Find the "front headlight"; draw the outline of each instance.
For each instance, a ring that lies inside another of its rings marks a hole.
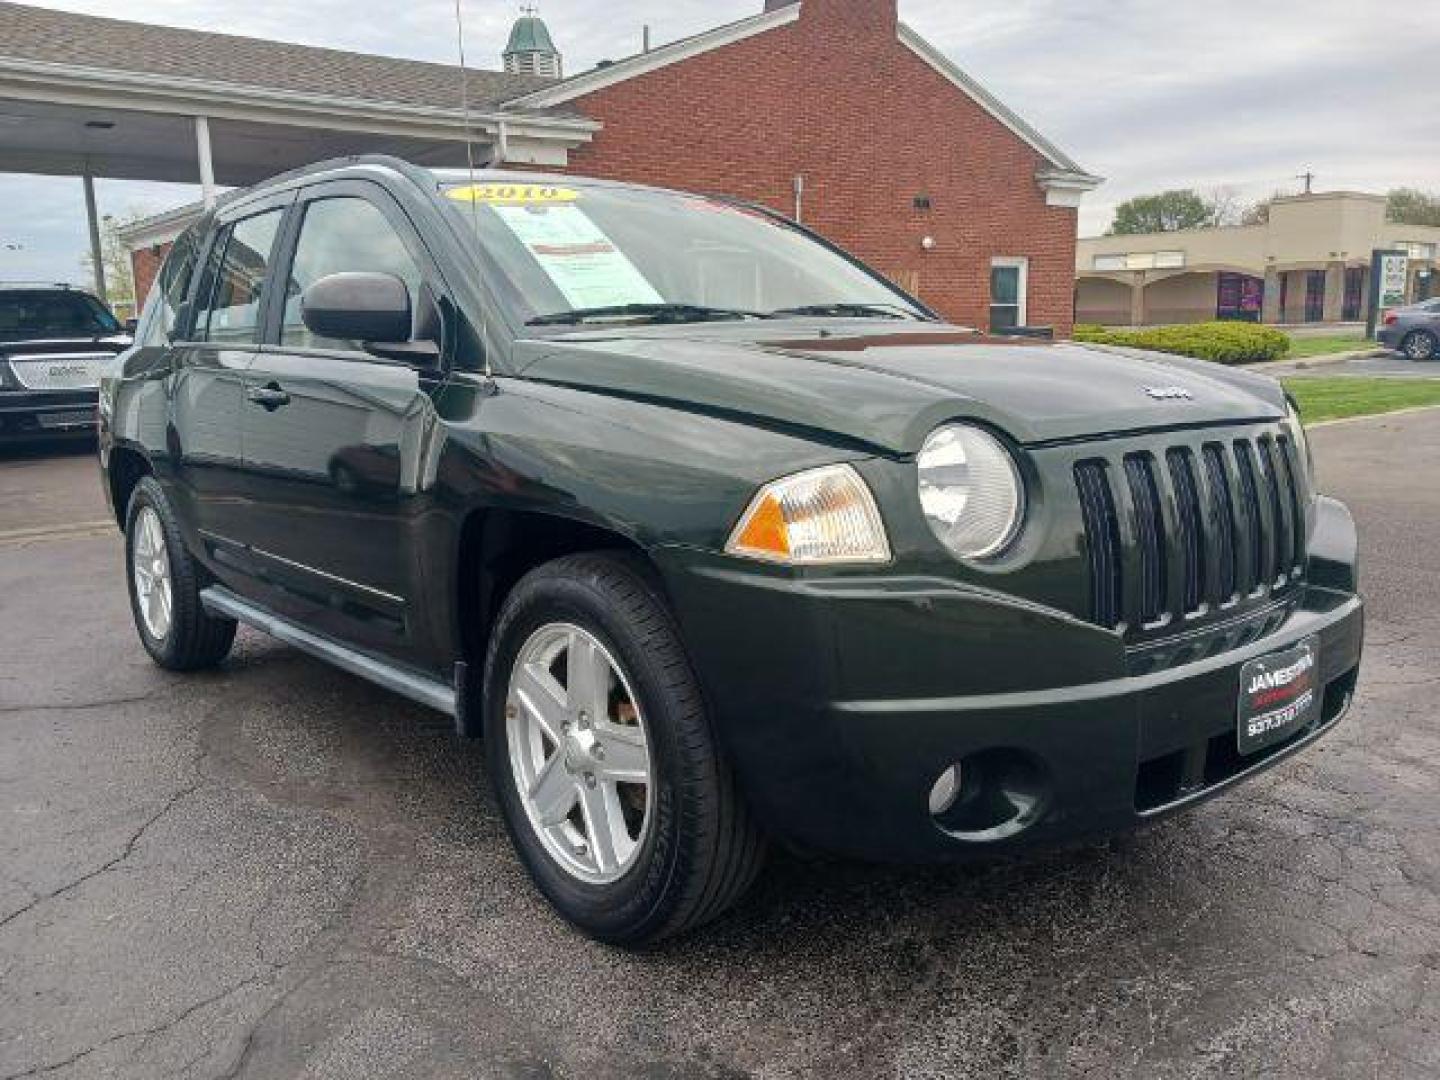
[[[997,554],[1014,539],[1024,515],[1024,492],[1020,474],[1010,453],[998,439],[983,429],[962,423],[940,427],[928,437],[918,457],[919,495],[925,517],[936,537],[959,559],[977,559]]]
[[[724,550],[729,554],[794,565],[889,562],[891,553],[883,522],[868,486],[850,465],[838,465],[812,470],[767,484],[757,494],[735,528]]]

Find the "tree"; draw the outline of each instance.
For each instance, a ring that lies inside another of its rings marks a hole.
[[[1420,226],[1440,226],[1440,195],[1429,193],[1413,188],[1399,188],[1388,192],[1387,218],[1392,222],[1402,224]]]
[[[1215,222],[1214,207],[1193,189],[1178,189],[1151,195],[1138,196],[1118,205],[1113,222],[1109,235],[1128,235],[1211,227]]]
[[[1210,190],[1203,198],[1210,212],[1210,226],[1215,227],[1228,227],[1240,224],[1245,208],[1241,202],[1239,193],[1236,188],[1228,185],[1223,185]]]
[[[130,255],[119,238],[119,229],[143,215],[131,214],[120,220],[107,214],[102,219],[100,228],[101,258],[105,276],[107,296],[103,298],[111,306],[129,304],[135,297],[132,266]],[[81,266],[93,277],[93,259],[87,251],[81,258]]]

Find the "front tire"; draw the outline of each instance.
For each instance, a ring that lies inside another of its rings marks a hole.
[[[765,849],[713,733],[701,694],[665,602],[644,564],[625,555],[589,554],[560,559],[531,573],[514,588],[497,621],[486,664],[486,744],[488,763],[509,833],[536,885],[565,918],[590,936],[613,944],[642,947],[710,921],[736,902],[755,878]]]
[[[135,487],[127,510],[126,527],[127,575],[132,613],[141,641],[155,663],[168,670],[183,672],[213,667],[223,661],[231,650],[237,627],[233,620],[213,617],[205,611],[198,592],[206,575],[185,547],[176,516],[159,483],[152,477],[143,477]]]
[[[1402,343],[1402,351],[1411,361],[1427,361],[1435,359],[1437,354],[1440,350],[1440,340],[1433,334],[1427,331],[1414,331],[1406,337]]]

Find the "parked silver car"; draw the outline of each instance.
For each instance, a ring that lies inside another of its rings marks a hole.
[[[1423,361],[1440,358],[1440,297],[1394,310],[1386,315],[1377,335],[1380,344],[1400,351],[1412,360]]]

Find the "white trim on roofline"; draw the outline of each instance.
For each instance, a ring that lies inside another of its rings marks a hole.
[[[1038,174],[1037,178],[1049,193],[1063,185],[1081,192],[1093,189],[1104,179],[1088,173],[1071,158],[1027,123],[908,25],[900,23],[899,40],[935,70],[960,89],[1015,135],[1046,159],[1054,168]]]
[[[463,110],[240,85],[224,82],[20,59],[0,56],[0,90],[19,98],[65,104],[98,103],[117,109],[316,126],[338,126],[355,130],[392,130],[417,137],[453,138],[471,128],[490,135],[503,120],[511,133],[538,139],[558,139],[574,146],[588,141],[601,125],[581,117],[535,115],[503,108],[473,111],[468,120]]]
[[[557,84],[505,102],[505,107],[538,108],[552,107],[599,90],[793,23],[800,17],[800,2],[786,7],[732,23],[578,75]]]

